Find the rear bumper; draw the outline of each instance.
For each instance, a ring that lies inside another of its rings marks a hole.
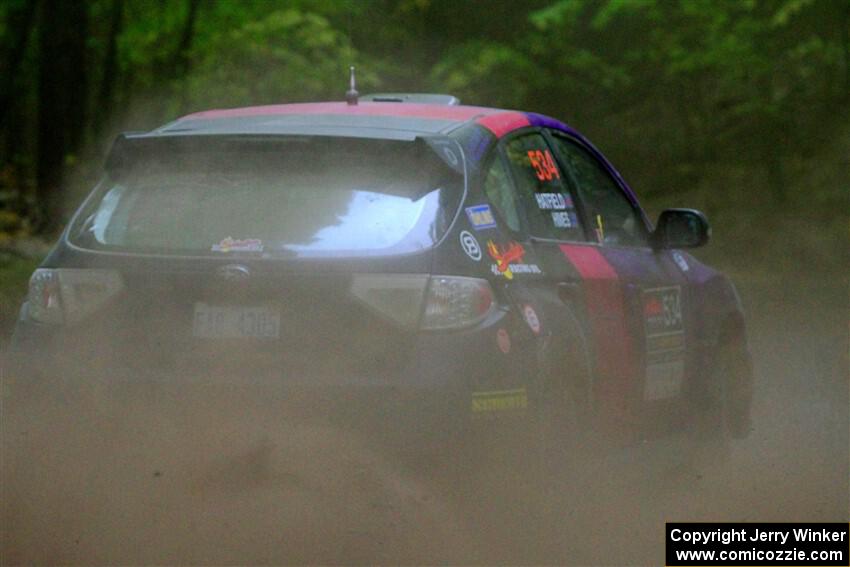
[[[405,367],[391,375],[366,375],[353,372],[311,373],[309,368],[288,369],[278,367],[266,360],[255,361],[234,353],[225,353],[202,360],[196,356],[180,357],[165,364],[154,353],[130,350],[123,352],[111,351],[108,345],[94,345],[63,329],[39,324],[24,319],[18,322],[11,344],[7,376],[13,384],[42,383],[48,386],[39,390],[70,398],[82,392],[96,390],[107,393],[114,399],[160,392],[157,396],[179,397],[189,403],[203,403],[206,396],[249,395],[279,404],[282,412],[331,422],[342,427],[361,428],[372,438],[415,446],[443,445],[461,437],[470,426],[472,394],[483,379],[517,380],[516,369],[494,356],[498,351],[495,331],[504,324],[500,313],[496,320],[473,330],[451,333],[428,333],[418,336]]]

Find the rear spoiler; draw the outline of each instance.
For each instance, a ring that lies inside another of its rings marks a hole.
[[[150,133],[133,131],[120,133],[115,139],[107,156],[104,167],[108,171],[114,171],[124,168],[129,164],[132,153],[128,151],[131,146],[141,141],[148,141],[152,143],[168,139],[173,140],[185,137],[151,135]],[[425,143],[440,159],[450,169],[458,174],[463,175],[465,170],[464,156],[462,148],[457,140],[444,136],[418,136],[413,143]],[[230,136],[236,138],[246,138],[244,135]],[[263,136],[263,140],[268,140],[269,136]],[[249,138],[257,138],[253,136]]]
[[[148,133],[141,131],[126,131],[118,134],[114,140],[106,157],[104,167],[106,171],[113,171],[122,167],[127,163],[127,154],[126,150],[128,145],[128,140],[142,138]]]

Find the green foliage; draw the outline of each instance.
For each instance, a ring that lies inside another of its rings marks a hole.
[[[441,62],[434,66],[431,73],[431,81],[436,90],[448,92],[458,95],[462,100],[469,101],[486,100],[489,104],[509,108],[520,108],[535,88],[540,86],[536,79],[541,76],[542,71],[531,58],[512,47],[491,42],[473,41],[461,45],[450,50]]]
[[[7,330],[11,329],[18,313],[18,309],[26,295],[28,282],[31,275],[40,262],[40,259],[22,257],[10,254],[0,248],[0,343],[2,343]]]
[[[333,93],[338,98],[343,91],[349,60],[355,55],[345,36],[321,15],[291,9],[271,13],[255,21],[249,21],[238,27],[221,31],[209,37],[205,43],[197,46],[192,52],[193,70],[188,79],[187,88],[193,107],[236,105],[248,100],[253,104],[322,99]],[[361,83],[376,83],[374,75],[360,71]]]
[[[838,174],[814,185],[801,203],[793,189],[823,168],[806,167],[833,155],[832,146],[849,135],[840,126],[850,118],[850,3],[845,0],[548,0],[464,2],[437,0],[289,0],[285,3],[190,0],[92,0],[84,5],[89,21],[67,23],[87,33],[84,82],[89,100],[77,111],[91,117],[85,133],[93,143],[86,148],[61,148],[66,193],[74,200],[88,190],[105,144],[121,129],[149,129],[185,113],[206,108],[343,98],[349,63],[357,64],[360,92],[379,90],[451,92],[468,103],[537,110],[561,118],[588,133],[652,205],[688,196],[722,218],[728,214],[722,228],[738,235],[750,221],[739,212],[747,207],[784,214],[791,206],[817,212],[820,226],[846,225],[847,168],[825,167]],[[36,135],[41,103],[38,71],[43,59],[37,39],[49,12],[41,11],[29,30],[24,27],[29,1],[8,0],[0,6],[0,80],[13,95],[0,122],[0,171],[15,171],[0,180],[0,187],[14,216],[0,215],[3,234],[30,229],[38,166]],[[115,69],[110,71],[105,63],[114,45]],[[116,8],[123,9],[115,27]]]

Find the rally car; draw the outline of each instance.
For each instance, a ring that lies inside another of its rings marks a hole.
[[[24,382],[62,374],[83,389],[95,374],[105,380],[212,380],[223,375],[247,382],[262,379],[317,392],[376,415],[390,431],[404,421],[428,436],[454,435],[474,427],[477,419],[526,418],[545,427],[555,445],[575,426],[638,430],[655,416],[671,413],[708,424],[713,436],[723,439],[748,432],[752,380],[742,307],[731,281],[684,251],[707,243],[710,232],[705,216],[693,209],[664,210],[654,227],[620,174],[586,138],[558,120],[534,113],[462,105],[452,96],[389,94],[336,102],[277,105],[197,112],[148,132],[119,135],[108,157],[103,178],[75,214],[53,249],[34,274],[14,334],[15,372]]]

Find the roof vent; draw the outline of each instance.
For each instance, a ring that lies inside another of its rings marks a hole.
[[[380,102],[411,103],[442,105],[459,105],[461,101],[457,97],[447,94],[413,93],[375,93],[363,95],[359,97],[361,101]]]

